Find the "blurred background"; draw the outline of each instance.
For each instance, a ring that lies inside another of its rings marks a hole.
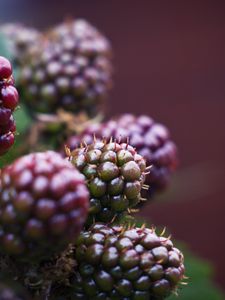
[[[225,250],[225,186],[224,182],[225,176],[225,25],[225,1],[161,1],[135,0],[131,1],[75,0],[54,1],[46,0],[33,1],[27,0],[0,0],[0,22],[18,21],[42,29],[60,22],[66,17],[82,17],[89,21],[104,33],[112,42],[115,56],[114,61],[115,67],[114,88],[110,95],[111,101],[108,107],[108,116],[126,112],[140,114],[144,113],[165,124],[170,128],[173,138],[178,143],[180,158],[180,167],[173,179],[172,185],[168,192],[146,208],[142,215],[151,223],[168,226],[174,237],[185,242],[194,253],[214,263],[216,272],[214,279],[225,291],[225,278],[224,274],[225,264],[224,254]]]

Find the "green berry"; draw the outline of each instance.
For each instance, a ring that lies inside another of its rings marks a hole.
[[[75,284],[71,289],[76,291],[74,295],[75,299],[81,299],[90,300],[94,299],[139,300],[159,300],[164,299],[177,289],[184,276],[183,256],[181,252],[172,246],[170,240],[158,236],[153,229],[143,228],[135,228],[126,230],[122,227],[105,225],[97,223],[82,233],[76,244],[75,253],[75,258],[78,264],[75,270],[74,279]],[[180,263],[176,262],[176,266],[170,266],[169,257],[176,253]]]

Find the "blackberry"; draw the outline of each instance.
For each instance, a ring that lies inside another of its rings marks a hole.
[[[42,37],[42,34],[37,30],[33,28],[31,28],[19,23],[8,23],[6,24],[2,24],[0,27],[0,34],[2,34],[6,39],[8,43],[9,49],[12,55],[13,61],[16,65],[21,65],[25,63],[30,55],[36,50],[39,45],[41,41]]]
[[[47,37],[47,42],[41,47],[40,51],[31,57],[31,62],[25,65],[20,75],[20,87],[23,92],[23,99],[28,108],[37,113],[43,113],[54,114],[60,109],[78,114],[83,112],[92,117],[98,114],[101,105],[104,100],[111,85],[111,47],[109,41],[94,27],[84,20],[79,19],[61,25],[50,31]]]
[[[162,237],[157,235],[154,229],[143,228],[132,228],[127,230],[122,227],[115,226],[111,227],[97,223],[87,231],[84,231],[77,240],[75,256],[78,263],[73,286],[73,291],[74,299],[83,299],[87,300],[91,299],[122,300],[149,300],[164,299],[174,291],[175,292],[179,284],[184,277],[183,255],[178,249],[174,247],[172,241],[168,238]]]
[[[18,159],[11,165],[3,169],[1,173],[0,204],[0,225],[1,229],[0,236],[0,250],[4,253],[14,255],[24,259],[27,257],[32,260],[36,260],[43,259],[64,249],[79,234],[86,219],[88,208],[88,192],[84,180],[84,176],[75,169],[72,164],[64,159],[58,154],[52,151],[30,154]]]
[[[95,142],[92,144],[77,149],[72,152],[70,158],[72,163],[85,175],[90,193],[90,205],[89,218],[87,224],[91,224],[95,221],[110,222],[123,214],[131,208],[135,206],[140,202],[141,198],[140,194],[145,178],[146,167],[145,160],[137,153],[133,147],[125,143],[121,143],[111,142],[107,143],[103,141],[101,142]]]
[[[18,94],[17,90],[14,86],[14,80],[12,76],[12,68],[10,62],[4,57],[0,56],[0,156],[6,153],[9,149],[14,143],[14,135],[16,128],[15,122],[12,114],[18,104]]]
[[[129,140],[129,143],[136,148],[137,152],[146,159],[146,164],[151,167],[151,171],[146,177],[146,182],[150,187],[149,192],[151,195],[156,191],[164,190],[168,185],[171,173],[176,168],[178,159],[177,158],[177,149],[175,143],[171,140],[169,131],[164,125],[157,123],[149,117],[144,115],[137,117],[131,114],[124,114],[124,115],[101,124],[93,124],[89,126],[80,134],[71,136],[65,144],[72,150],[79,146],[82,141],[88,144],[93,143],[94,137],[98,140],[104,138],[108,140],[112,137],[122,142]]]

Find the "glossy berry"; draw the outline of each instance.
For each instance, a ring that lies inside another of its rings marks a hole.
[[[2,102],[4,106],[5,107],[9,109],[14,110],[18,104],[18,93],[15,87],[13,86],[6,86],[2,88],[1,92],[1,96]]]
[[[144,115],[137,117],[131,114],[124,114],[124,115],[101,124],[92,124],[85,129],[83,133],[70,137],[66,143],[67,146],[72,150],[79,146],[81,142],[85,142],[88,144],[93,143],[94,135],[97,140],[114,138],[122,142],[129,140],[129,142],[137,151],[140,154],[146,159],[146,164],[151,167],[151,172],[146,177],[146,184],[150,186],[149,193],[151,196],[155,191],[159,191],[167,187],[172,171],[176,168],[178,159],[177,158],[177,148],[173,141],[171,140],[169,131],[164,125],[157,123],[149,117]]]
[[[95,143],[77,149],[73,151],[70,158],[72,163],[85,175],[90,193],[91,197],[90,202],[90,210],[88,224],[91,224],[95,221],[109,222],[121,215],[140,202],[140,194],[145,178],[146,165],[144,159],[137,153],[133,147],[125,143],[121,143],[111,142],[107,143],[103,142],[93,142]]]
[[[19,99],[17,90],[14,86],[14,81],[12,75],[12,68],[10,62],[5,58],[0,56],[0,156],[6,153],[11,147],[14,143],[14,134],[16,130],[16,126],[12,114],[18,104]]]
[[[5,58],[1,56],[0,59],[0,78],[3,79],[8,79],[12,74],[12,68],[10,62]]]
[[[1,244],[0,249],[3,253],[20,256],[24,259],[29,258],[38,259],[43,259],[63,249],[70,242],[75,240],[77,235],[79,234],[86,219],[88,208],[88,192],[86,188],[83,175],[78,172],[72,165],[58,154],[52,151],[31,154],[18,159],[11,165],[2,170],[1,175],[0,204],[0,225],[1,229],[0,240]]]
[[[17,65],[22,65],[27,61],[29,60],[29,56],[35,51],[36,51],[38,46],[39,48],[42,41],[42,35],[40,32],[33,28],[28,27],[20,23],[7,23],[0,26],[0,33],[7,41],[7,45],[9,46],[9,50],[13,60],[13,63]]]
[[[86,21],[78,19],[74,21],[64,23],[51,30],[47,35],[47,42],[40,46],[40,51],[31,56],[31,62],[25,64],[20,75],[19,85],[23,95],[25,103],[32,113],[43,113],[54,114],[60,109],[75,113],[79,113],[83,112],[90,116],[95,116],[99,111],[100,107],[106,96],[111,85],[111,47],[109,41],[98,31]]]
[[[76,299],[89,300],[89,299],[124,300],[128,299],[133,300],[137,300],[164,299],[177,289],[184,276],[183,254],[174,246],[170,239],[159,236],[156,234],[155,230],[146,228],[137,228],[127,229],[117,226],[112,227],[98,223],[95,223],[88,231],[84,231],[77,240],[75,256],[78,264],[76,270],[72,292],[72,296]]]
[[[11,132],[10,132],[0,135],[0,155],[2,155],[6,153],[12,146],[14,143],[15,137],[14,139],[14,134]]]

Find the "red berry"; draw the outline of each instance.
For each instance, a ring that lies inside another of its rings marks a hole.
[[[9,133],[2,135],[0,135],[0,155],[1,155],[7,152],[9,148],[13,145],[14,141],[14,134],[10,132]]]
[[[1,56],[0,57],[0,79],[5,79],[9,78],[12,74],[12,68],[10,63],[9,60]]]
[[[12,114],[8,122],[8,123],[2,126],[0,126],[0,135],[2,135],[10,132],[13,133],[16,131],[16,125],[13,117]]]
[[[12,113],[18,104],[19,97],[17,90],[14,86],[14,80],[12,74],[12,68],[10,62],[5,58],[0,56],[0,156],[6,153],[13,144],[14,142],[14,132],[16,131],[16,127],[14,119]]]
[[[24,156],[18,159],[11,165],[2,170],[0,178],[1,185],[0,194],[0,225],[1,229],[0,244],[0,250],[7,254],[16,255],[20,255],[27,256],[29,260],[32,259],[39,261],[47,257],[61,252],[69,243],[74,241],[81,230],[86,220],[88,209],[88,193],[85,181],[84,176],[79,173],[70,162],[64,159],[58,154],[52,151],[41,153],[36,153]],[[60,193],[55,193],[55,184],[60,183]]]
[[[5,125],[8,123],[11,115],[11,110],[7,108],[4,107],[0,107],[0,126]]]
[[[7,87],[3,87],[1,92],[1,96],[3,103],[4,106],[9,109],[14,110],[18,104],[19,95],[18,94],[17,89],[13,86],[5,86]]]

